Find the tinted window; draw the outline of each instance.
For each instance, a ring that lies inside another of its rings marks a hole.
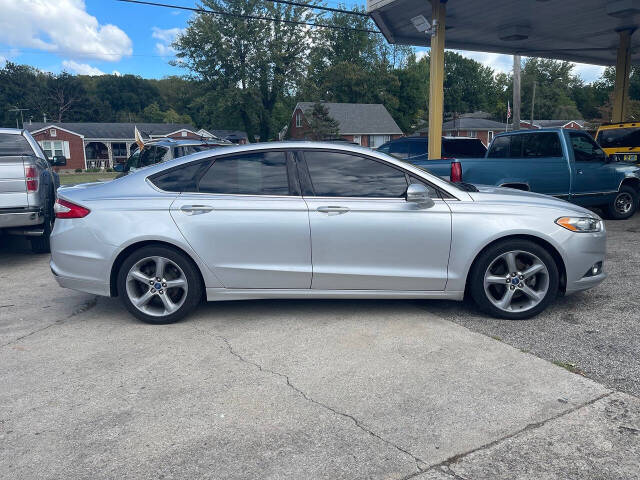
[[[477,158],[484,157],[486,153],[486,149],[480,140],[447,139],[443,139],[442,150],[442,156],[452,158]]]
[[[562,157],[562,150],[558,134],[553,132],[542,132],[540,133],[530,133],[522,135],[518,135],[523,137],[523,144],[522,157],[526,158],[543,157]]]
[[[424,155],[428,153],[428,143],[426,139],[423,141],[413,141],[409,142],[410,147],[409,148],[409,156],[412,157],[420,155]]]
[[[26,138],[21,135],[13,134],[0,134],[0,156],[32,155],[33,155],[33,151]]]
[[[242,155],[218,158],[201,179],[199,185],[199,192],[227,194],[272,195],[289,195],[286,157],[284,152],[258,152]]]
[[[385,152],[397,158],[406,159],[409,155],[409,147],[408,142],[404,141],[399,141],[397,142],[389,143]]]
[[[605,153],[601,149],[595,141],[587,134],[575,132],[570,132],[569,135],[574,154],[575,161],[604,161],[606,157]]]
[[[510,155],[510,136],[502,136],[500,137],[496,137],[492,143],[490,149],[488,153],[488,158],[508,158]]]
[[[305,152],[305,157],[311,179],[312,187],[316,196],[342,197],[388,197],[399,198],[405,195],[407,187],[406,178],[404,172],[380,162],[358,156],[335,152]]]
[[[168,148],[156,146],[152,146],[150,147],[146,147],[141,151],[137,157],[132,157],[130,167],[136,168],[140,168],[159,163],[170,159],[170,152]]]
[[[174,168],[164,173],[159,174],[151,178],[152,183],[162,190],[173,192],[193,192],[197,191],[197,185],[198,181],[204,172],[211,163],[208,159],[207,161],[188,164]]]
[[[600,145],[604,148],[635,147],[640,146],[640,128],[634,127],[629,128],[617,128],[601,130],[598,135],[597,140]]]

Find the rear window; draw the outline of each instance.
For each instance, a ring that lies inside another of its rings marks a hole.
[[[474,158],[485,157],[486,149],[480,140],[452,139],[443,139],[442,150],[442,157],[459,158]]]
[[[33,150],[25,137],[17,134],[0,134],[0,156],[33,155]]]
[[[601,130],[598,134],[597,141],[601,147],[606,148],[635,147],[640,147],[640,128],[634,127],[632,128],[618,128]]]
[[[428,142],[426,139],[423,141],[411,141],[409,144],[409,156],[412,157],[428,154]]]
[[[378,149],[378,150],[393,156],[400,159],[404,159],[408,158],[409,154],[409,142],[405,141],[397,141],[395,142],[387,143]]]

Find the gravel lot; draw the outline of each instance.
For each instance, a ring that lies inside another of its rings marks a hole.
[[[608,235],[608,253],[605,268],[610,277],[597,288],[560,299],[549,309],[535,319],[517,322],[492,319],[478,313],[470,303],[460,304],[456,302],[423,302],[422,307],[473,330],[487,335],[550,361],[571,365],[586,376],[617,390],[640,396],[640,213],[626,221],[606,221]]]

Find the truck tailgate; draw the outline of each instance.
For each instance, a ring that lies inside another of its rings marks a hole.
[[[27,191],[26,186],[23,156],[7,156],[5,157],[0,157],[0,209],[21,208],[25,208],[29,207]]]

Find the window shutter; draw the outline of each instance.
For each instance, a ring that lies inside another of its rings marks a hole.
[[[70,154],[69,143],[68,141],[64,141],[63,144],[63,148],[64,156],[68,159],[70,158]]]

